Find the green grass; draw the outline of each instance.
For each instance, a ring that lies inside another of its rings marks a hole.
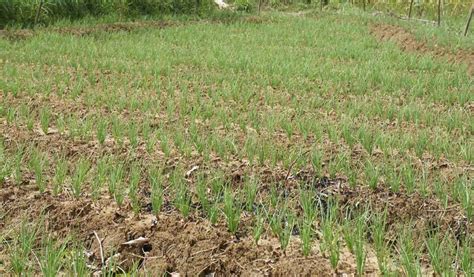
[[[33,181],[39,191],[78,201],[84,198],[115,201],[121,210],[131,210],[138,216],[147,212],[160,215],[165,207],[181,214],[184,221],[200,217],[213,228],[224,228],[236,236],[249,236],[258,248],[262,237],[277,238],[282,252],[291,251],[295,230],[299,229],[302,255],[309,256],[320,251],[336,271],[346,245],[356,260],[356,273],[363,275],[370,249],[374,252],[381,272],[389,274],[394,266],[403,269],[402,274],[419,274],[425,266],[439,272],[466,273],[472,266],[469,256],[469,237],[456,245],[448,233],[417,238],[408,222],[401,222],[396,244],[389,244],[388,215],[369,206],[360,207],[355,219],[345,214],[335,199],[330,198],[309,180],[298,179],[298,173],[310,172],[312,178],[321,180],[322,175],[349,184],[354,190],[369,188],[368,195],[385,189],[397,196],[421,197],[458,208],[468,224],[472,224],[472,198],[473,130],[471,106],[474,99],[473,80],[464,65],[451,63],[445,59],[405,52],[392,43],[378,43],[369,32],[369,26],[378,19],[352,12],[338,14],[325,12],[302,17],[268,12],[260,23],[243,19],[231,24],[220,24],[204,21],[159,29],[141,28],[128,32],[99,32],[83,37],[42,29],[29,39],[16,41],[0,40],[0,115],[3,137],[0,149],[0,186],[18,186]],[[9,272],[28,271],[54,275],[59,271],[83,272],[85,268],[77,249],[65,249],[65,242],[45,237],[42,246],[35,250],[41,269],[32,260],[30,234],[21,229],[11,246]],[[472,38],[458,38],[452,42],[442,30],[433,33],[448,49],[468,48]],[[431,33],[431,27],[416,25],[417,32]],[[69,269],[63,264],[68,259],[74,260]],[[321,249],[313,249],[312,245],[317,239]],[[146,203],[152,203],[150,212],[143,209]],[[420,264],[426,257],[433,265]],[[200,169],[186,173],[197,164]],[[448,267],[453,262],[460,265],[456,268]],[[15,134],[14,144],[8,137]]]

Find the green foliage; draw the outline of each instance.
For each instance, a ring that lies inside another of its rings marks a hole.
[[[152,210],[154,214],[158,214],[160,211],[164,201],[163,196],[163,192],[162,183],[163,181],[161,172],[157,169],[152,168],[154,169],[149,170],[148,174],[151,187],[151,198]]]
[[[255,5],[254,1],[250,0],[236,0],[234,3],[238,11],[242,11],[249,12],[253,10]]]
[[[37,149],[33,149],[33,150],[30,157],[29,164],[30,168],[33,172],[35,177],[36,184],[40,192],[44,192],[46,188],[47,185],[44,174],[45,169],[47,166],[47,160],[44,154],[42,153]]]
[[[122,0],[118,1],[102,0],[90,1],[92,0],[77,0],[73,1],[67,0],[49,0],[43,2],[39,14],[38,23],[47,24],[63,19],[67,19],[74,20],[86,17],[95,17],[107,15],[112,15],[122,17],[132,17],[169,14],[200,14],[212,10],[215,6],[211,1],[201,0]],[[34,24],[40,1],[38,0],[2,0],[0,3],[0,29],[7,25],[18,24],[25,26],[30,26]]]
[[[19,231],[18,237],[16,239],[15,244],[11,245],[10,258],[10,265],[12,270],[15,274],[19,275],[23,274],[29,270],[29,266],[28,261],[34,246],[36,235],[38,230],[32,226],[28,225],[23,221]]]
[[[43,250],[39,258],[40,265],[43,276],[49,277],[53,277],[58,275],[60,270],[63,265],[65,261],[64,260],[66,252],[67,243],[65,242],[60,243],[48,237],[44,242]]]
[[[81,193],[81,191],[85,181],[91,165],[89,161],[84,158],[82,158],[77,162],[75,170],[72,176],[72,190],[73,194],[75,197],[79,197]]]
[[[240,222],[241,209],[238,203],[235,203],[234,196],[231,191],[230,189],[225,189],[224,192],[224,205],[223,212],[226,218],[229,231],[234,234],[236,233]]]

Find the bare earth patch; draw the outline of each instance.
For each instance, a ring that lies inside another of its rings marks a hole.
[[[272,236],[264,236],[256,246],[251,236],[250,217],[244,218],[241,235],[234,236],[229,233],[224,223],[213,225],[196,215],[185,219],[167,203],[158,218],[150,213],[143,212],[135,216],[128,205],[118,207],[112,199],[106,196],[94,202],[86,198],[72,200],[67,195],[53,196],[48,193],[40,194],[31,184],[20,187],[8,185],[2,189],[0,197],[7,214],[5,218],[11,228],[18,227],[22,219],[37,220],[44,218],[45,231],[57,237],[77,236],[83,242],[89,257],[87,262],[91,268],[100,269],[102,257],[105,261],[114,259],[123,271],[130,271],[133,265],[138,263],[144,271],[150,273],[165,272],[169,273],[178,272],[185,275],[202,276],[213,273],[225,275],[237,274],[242,275],[302,275],[333,276],[329,260],[320,253],[318,241],[313,244],[313,254],[305,258],[301,253],[301,243],[298,236],[294,235],[288,249],[282,252],[278,239]],[[338,268],[339,273],[355,273],[355,262],[352,254],[345,247],[341,253],[341,261]],[[367,258],[366,274],[377,274],[377,262],[372,252]],[[148,239],[145,243],[133,245],[123,244],[141,237]],[[101,258],[101,247],[104,254]],[[1,228],[9,229],[6,225]],[[143,202],[145,210],[147,204]],[[100,245],[95,233],[100,240]]]

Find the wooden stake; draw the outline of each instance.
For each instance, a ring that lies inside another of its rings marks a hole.
[[[438,0],[438,22],[437,20],[438,27],[440,26],[441,22],[441,0]]]
[[[195,5],[196,13],[198,13],[200,8],[200,0],[195,0]]]
[[[366,0],[363,0],[363,10],[366,11]]]
[[[412,14],[412,9],[414,1],[415,0],[411,0],[409,10],[408,18],[410,19]]]
[[[36,12],[36,13],[35,17],[34,22],[35,27],[39,19],[40,13],[41,10],[44,2],[44,0],[40,0],[37,11]]]
[[[468,18],[468,19],[464,32],[464,36],[467,36],[468,30],[474,13],[474,5],[473,5],[470,10],[470,14]]]

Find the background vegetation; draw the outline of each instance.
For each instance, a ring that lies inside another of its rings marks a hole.
[[[212,0],[119,0],[115,1],[107,0],[0,0],[0,28],[10,25],[32,26],[37,19],[38,23],[47,24],[63,19],[73,20],[85,17],[97,17],[107,15],[130,18],[145,16],[156,16],[184,14],[205,15],[213,12],[216,7]],[[261,0],[228,0],[227,2],[234,5],[236,10],[249,12],[256,11],[260,4],[266,8],[300,7],[319,6],[320,0]],[[408,14],[410,0],[330,0],[328,5],[335,6],[350,3],[361,7],[365,4],[368,9],[391,11],[403,14]],[[435,19],[437,12],[437,0],[414,0],[413,15],[419,17]],[[467,0],[443,0],[443,16],[464,16],[472,3]]]

